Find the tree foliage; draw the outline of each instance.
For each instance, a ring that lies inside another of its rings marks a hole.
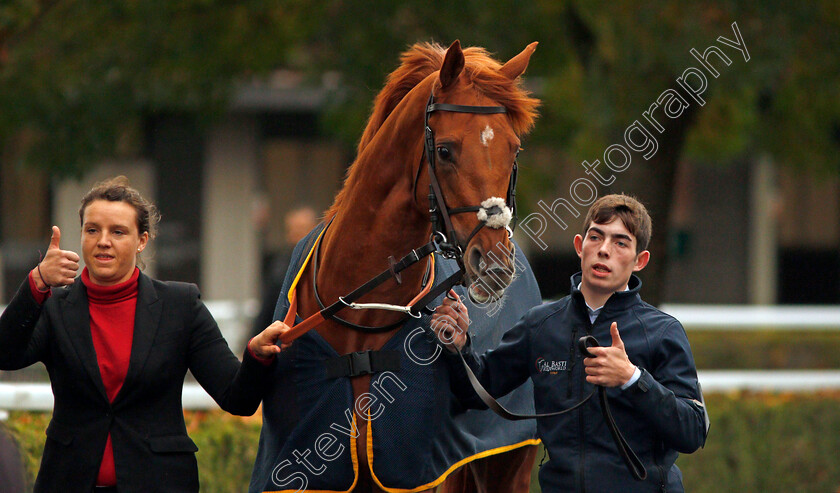
[[[526,75],[545,102],[534,139],[557,144],[575,160],[592,156],[614,141],[688,66],[697,66],[688,49],[702,51],[720,36],[732,37],[731,22],[737,22],[751,55],[749,63],[730,50],[734,65],[720,68],[721,78],[710,80],[705,105],[688,135],[685,155],[709,161],[727,160],[745,153],[768,152],[784,162],[838,169],[840,62],[840,6],[829,0],[796,3],[732,0],[678,4],[661,0],[652,2],[467,0],[452,2],[417,0],[392,1],[288,0],[284,2],[211,0],[121,0],[107,3],[87,0],[9,0],[0,9],[0,131],[5,138],[14,137],[37,165],[78,170],[88,158],[121,151],[120,143],[137,131],[138,118],[157,111],[196,111],[212,113],[220,109],[237,83],[279,68],[293,68],[316,76],[330,71],[341,74],[346,97],[334,106],[326,127],[350,141],[357,139],[373,97],[407,45],[423,39],[485,46],[504,60],[535,39],[541,43]]]
[[[138,153],[143,117],[155,112],[205,112],[210,114],[222,108],[236,83],[266,73],[284,63],[285,48],[289,39],[282,3],[268,2],[211,0],[125,0],[110,2],[79,0],[38,1],[34,0],[13,0],[0,10],[0,131],[3,141],[19,159],[59,174],[77,174],[96,159],[113,155]]]
[[[717,63],[721,76],[710,80],[704,106],[688,135],[686,156],[707,161],[728,160],[746,153],[769,152],[785,163],[816,165],[832,170],[840,167],[837,157],[840,115],[840,103],[835,96],[840,88],[840,6],[829,0],[791,4],[784,2],[711,1],[679,4],[662,0],[650,2],[567,1],[545,0],[526,3],[509,0],[446,2],[430,2],[421,0],[352,2],[335,0],[315,2],[292,2],[310,8],[301,25],[297,44],[309,69],[339,71],[353,97],[347,98],[335,125],[343,121],[358,134],[371,100],[407,45],[420,40],[437,40],[445,45],[458,38],[463,44],[485,46],[504,60],[533,40],[541,42],[527,75],[545,102],[535,138],[560,145],[578,159],[589,156],[620,138],[627,125],[640,118],[643,111],[689,67],[701,66],[689,53],[691,47],[701,52],[715,43],[734,61],[730,67]],[[751,57],[747,63],[738,52],[715,42],[719,36],[734,39],[731,23],[737,23]]]

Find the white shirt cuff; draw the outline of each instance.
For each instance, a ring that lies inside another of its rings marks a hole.
[[[641,371],[637,366],[634,372],[634,373],[630,379],[630,380],[621,386],[621,390],[625,390],[631,386],[639,379],[641,375]]]

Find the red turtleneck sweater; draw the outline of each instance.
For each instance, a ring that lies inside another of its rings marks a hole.
[[[89,304],[91,335],[102,379],[109,401],[112,402],[121,389],[128,370],[134,330],[134,325],[138,288],[139,269],[135,268],[135,272],[129,280],[119,284],[107,286],[96,285],[91,281],[87,268],[82,271],[81,279],[86,288]],[[97,486],[113,486],[117,484],[111,435],[109,433],[97,478]]]

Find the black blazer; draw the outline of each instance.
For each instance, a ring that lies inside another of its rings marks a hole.
[[[79,277],[69,288],[54,289],[51,297],[40,307],[35,301],[26,280],[0,318],[0,370],[16,370],[42,360],[48,370],[55,400],[52,419],[46,431],[47,438],[35,487],[35,492],[91,492],[94,486],[107,438],[111,433],[119,492],[193,492],[199,489],[195,444],[187,435],[181,403],[182,388],[187,368],[224,411],[240,415],[252,415],[258,407],[270,368],[251,357],[246,349],[242,365],[230,349],[202,300],[196,285],[154,280],[140,273],[135,326],[128,371],[122,387],[112,403],[108,401],[100,373],[92,340],[86,290]]]

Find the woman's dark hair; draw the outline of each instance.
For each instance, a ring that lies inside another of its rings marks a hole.
[[[136,210],[138,234],[148,233],[150,239],[155,237],[157,230],[157,225],[160,220],[160,215],[155,205],[146,199],[135,189],[130,186],[127,178],[121,175],[95,184],[82,198],[79,211],[80,225],[84,224],[84,213],[87,206],[95,200],[105,200],[113,202],[124,202],[132,206]]]

